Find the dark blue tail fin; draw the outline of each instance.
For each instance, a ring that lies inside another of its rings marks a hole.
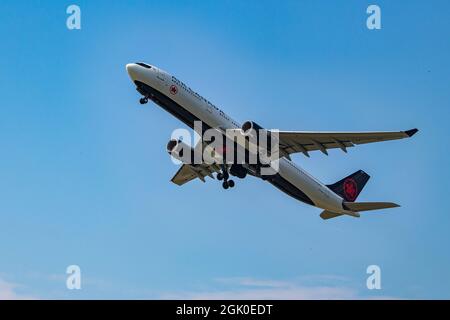
[[[337,194],[341,196],[344,200],[348,202],[352,202],[356,200],[359,194],[362,190],[366,184],[370,177],[368,174],[361,170],[359,170],[351,175],[331,185],[326,186]]]

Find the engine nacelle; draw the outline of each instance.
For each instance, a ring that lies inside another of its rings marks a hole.
[[[273,152],[272,146],[275,147],[275,145],[279,143],[278,135],[277,135],[269,130],[265,129],[256,123],[252,121],[246,121],[242,126],[241,130],[243,135],[247,137],[257,145],[258,147],[261,146],[268,151],[269,155],[272,149]]]
[[[237,177],[241,179],[243,179],[246,177],[247,173],[248,172],[246,168],[242,167],[244,166],[240,164],[233,164],[230,169],[230,174]]]
[[[264,130],[264,128],[252,121],[247,121],[242,125],[242,129],[241,127],[244,136],[248,136],[253,134],[257,134],[258,136],[259,130]]]
[[[168,153],[176,159],[186,164],[194,164],[194,149],[182,141],[180,140],[171,139],[167,144],[167,149]]]
[[[243,135],[247,137],[250,137],[256,139],[255,141],[259,141],[263,139],[270,140],[271,136],[271,131],[264,128],[252,121],[246,121],[242,126],[241,130]]]

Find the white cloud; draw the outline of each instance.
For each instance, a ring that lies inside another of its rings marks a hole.
[[[223,291],[197,292],[184,292],[173,294],[166,294],[161,297],[165,299],[177,299],[200,300],[307,300],[330,299],[356,299],[357,297],[353,290],[344,288],[322,287],[292,287],[290,288],[268,289],[250,289]]]
[[[1,278],[0,279],[0,300],[23,300],[36,299],[30,296],[21,294],[17,292],[17,290],[20,286],[16,284],[9,282],[6,281]]]
[[[190,300],[295,300],[337,300],[360,299],[395,299],[394,297],[384,296],[376,296],[374,292],[363,294],[350,285],[351,281],[343,277],[331,275],[313,275],[286,281],[267,279],[257,279],[245,277],[239,278],[220,278],[215,281],[226,289],[219,289],[192,291],[182,291],[165,293],[159,297],[163,299]]]
[[[233,289],[201,291],[187,291],[163,294],[162,298],[167,299],[186,299],[199,300],[203,299],[210,300],[228,300],[235,299],[240,300],[250,299],[260,300],[258,299],[281,300],[299,300],[306,299],[310,300],[325,299],[358,299],[358,295],[357,291],[351,288],[343,286],[306,286],[301,284],[296,281],[284,281],[247,278],[221,278],[216,280],[222,284],[231,285]]]

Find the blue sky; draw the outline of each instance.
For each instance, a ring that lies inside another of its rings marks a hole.
[[[316,298],[450,298],[449,210],[447,204],[450,177],[447,145],[450,95],[450,3],[446,1],[287,1],[282,3],[266,1],[126,1],[6,1],[0,3],[0,148],[0,298],[30,297],[43,299],[120,298]],[[142,107],[125,70],[126,62],[147,61],[173,74],[239,121],[253,120],[266,127],[287,130],[404,130],[417,127],[421,130],[413,139],[362,146],[345,153],[331,150],[329,157],[317,152],[308,159],[298,154],[294,161],[325,183],[332,183],[361,168],[373,176],[359,198],[363,201],[393,201],[402,204],[402,208],[365,214],[360,220],[345,217],[322,222],[319,210],[296,201],[254,177],[239,181],[233,190],[224,192],[217,181],[195,182],[180,188],[169,181],[177,169],[164,149],[172,131],[186,126],[152,103]],[[75,2],[82,11],[82,30],[69,31],[66,27],[66,7]],[[382,30],[371,31],[366,28],[366,7],[374,2],[382,11]],[[82,290],[66,290],[66,267],[75,263],[82,269]],[[366,289],[366,266],[378,264],[382,271],[382,290]]]

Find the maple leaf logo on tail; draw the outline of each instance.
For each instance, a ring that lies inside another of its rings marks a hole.
[[[328,185],[328,189],[329,188],[344,199],[346,201],[352,202],[356,200],[359,194],[366,184],[370,177],[368,174],[361,170],[359,170],[351,175],[331,185]]]
[[[344,185],[344,191],[345,199],[349,201],[354,201],[356,198],[358,194],[357,184],[356,183],[353,179],[349,178],[345,180]]]

